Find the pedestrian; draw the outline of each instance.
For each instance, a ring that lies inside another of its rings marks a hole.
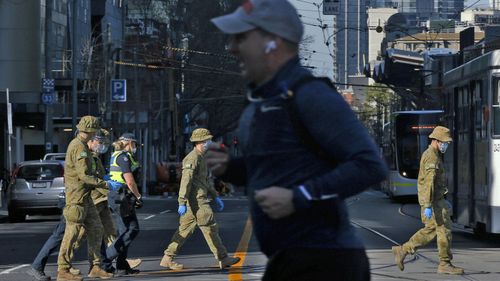
[[[141,197],[137,184],[139,177],[139,163],[135,160],[134,155],[137,149],[137,141],[134,135],[130,133],[124,133],[118,140],[113,143],[114,151],[111,157],[110,164],[110,176],[111,180],[121,183],[122,187],[119,191],[121,200],[120,201],[119,211],[120,221],[117,223],[118,227],[118,237],[106,250],[106,256],[103,262],[105,270],[109,272],[115,272],[115,268],[112,265],[112,261],[116,258],[116,274],[121,275],[138,274],[140,271],[134,268],[142,262],[140,259],[133,259],[133,265],[127,262],[128,250],[132,242],[137,236],[139,232],[139,223],[135,209],[142,207],[143,203]]]
[[[250,208],[255,235],[263,252],[269,259],[263,280],[370,280],[369,262],[363,244],[350,223],[345,199],[361,192],[385,178],[387,170],[371,137],[345,101],[328,80],[314,77],[309,70],[301,65],[298,51],[303,32],[303,26],[295,8],[286,0],[247,0],[233,13],[212,19],[213,23],[224,33],[231,35],[229,50],[240,62],[243,77],[250,87],[247,96],[249,103],[240,117],[238,136],[241,157],[231,157],[227,150],[211,144],[206,159],[208,167],[214,175],[234,184],[245,186],[249,189]]]
[[[92,173],[92,165],[93,159],[90,151],[88,147],[87,142],[94,137],[96,133],[100,128],[97,117],[92,116],[83,116],[77,126],[77,132],[76,136],[70,143],[66,152],[64,181],[65,180],[66,205],[63,211],[63,214],[66,221],[66,225],[58,257],[58,272],[57,281],[76,280],[82,280],[81,275],[73,275],[69,270],[72,266],[71,261],[74,256],[74,252],[82,240],[83,234],[87,233],[87,240],[89,260],[91,267],[89,271],[88,277],[107,279],[113,277],[113,274],[108,273],[101,269],[101,256],[99,251],[102,240],[103,228],[96,207],[92,201],[90,194],[93,189],[98,188],[110,188],[112,184],[101,179]]]
[[[404,269],[404,260],[407,254],[414,254],[419,248],[428,244],[437,236],[437,244],[439,259],[440,261],[438,267],[437,272],[441,274],[449,274],[460,275],[464,273],[463,268],[454,266],[451,262],[452,258],[451,247],[452,234],[451,229],[452,224],[450,215],[451,205],[445,198],[448,191],[446,187],[445,172],[441,155],[445,153],[449,144],[452,142],[449,129],[442,126],[437,126],[429,136],[431,143],[427,149],[421,156],[418,178],[418,200],[421,207],[421,217],[424,227],[419,230],[405,243],[401,246],[395,246],[391,248],[395,258],[396,263],[402,272]]]
[[[209,247],[217,260],[221,269],[231,266],[239,262],[241,258],[235,257],[230,257],[219,235],[219,230],[210,203],[214,199],[220,212],[224,207],[223,201],[219,197],[213,186],[209,180],[209,175],[204,157],[206,150],[206,145],[211,141],[212,137],[210,131],[204,128],[198,128],[193,131],[190,140],[194,145],[194,149],[182,160],[182,173],[178,199],[179,226],[172,238],[170,243],[164,253],[160,266],[167,267],[174,270],[183,268],[183,265],[173,261],[180,249],[190,236],[194,233],[196,226],[200,228]]]
[[[112,215],[108,205],[108,199],[109,189],[99,187],[92,190],[91,195],[93,201],[95,205],[103,226],[103,242],[106,244],[111,244],[116,238],[116,228],[113,222]],[[92,152],[93,160],[92,165],[92,169],[96,176],[101,179],[105,179],[106,171],[99,156],[107,152],[109,144],[109,132],[102,128],[88,143],[89,148]]]
[[[66,221],[63,214],[59,222],[54,229],[52,234],[47,240],[39,252],[31,265],[26,272],[37,281],[43,281],[50,280],[50,277],[45,274],[45,267],[48,260],[49,256],[59,250],[66,226]],[[96,162],[96,168],[94,168],[94,164],[92,164],[92,171],[97,177],[102,178],[103,172],[102,164],[97,155],[105,153],[107,148],[103,140],[105,135],[110,134],[104,129],[100,129],[101,133],[97,133],[87,144]],[[102,209],[102,194],[103,194],[109,191],[104,188],[97,188],[91,191],[91,196],[99,214],[104,230],[104,237],[108,237],[108,239],[113,239],[112,235],[115,235],[114,226],[107,216],[106,211]],[[59,197],[59,208],[64,210],[65,204],[65,194],[63,191]],[[80,270],[76,268],[70,267],[69,272],[74,275],[80,275]]]

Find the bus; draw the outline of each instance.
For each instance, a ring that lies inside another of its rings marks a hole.
[[[487,53],[445,73],[443,78],[444,94],[444,125],[451,129],[453,141],[444,157],[447,180],[449,192],[448,199],[452,201],[453,211],[453,218],[456,223],[472,228],[476,232],[500,233],[500,177],[496,176],[500,169],[500,50],[496,50]]]
[[[405,111],[393,112],[390,118],[390,122],[385,125],[383,129],[382,154],[386,161],[389,168],[389,175],[386,181],[381,184],[381,190],[387,194],[390,198],[405,196],[417,196],[417,181],[421,154],[428,148],[429,142],[428,136],[436,126],[440,124],[440,119],[443,114],[443,110],[420,110],[418,111]]]

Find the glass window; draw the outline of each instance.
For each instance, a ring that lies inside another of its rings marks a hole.
[[[55,164],[46,164],[40,165],[36,165],[28,165],[20,167],[16,177],[21,178],[27,180],[51,180],[57,177],[63,177],[63,170],[62,166]]]
[[[440,113],[434,113],[432,114],[403,114],[396,117],[396,151],[398,167],[400,174],[408,178],[416,179],[418,175],[421,154],[427,149],[429,142],[428,136],[434,128],[437,125],[442,114]]]
[[[493,96],[492,103],[493,131],[493,135],[496,136],[500,136],[500,103],[499,98],[500,78],[494,78],[493,83]]]

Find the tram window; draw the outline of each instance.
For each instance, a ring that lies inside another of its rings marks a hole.
[[[475,132],[475,139],[479,141],[482,137],[482,132],[481,132],[483,124],[482,111],[482,105],[481,107],[482,100],[481,81],[473,81],[475,82],[471,83],[472,95],[474,102],[474,107],[475,115],[474,113],[475,118],[474,122]]]
[[[496,136],[500,136],[500,103],[499,99],[500,83],[500,78],[495,78],[493,84],[493,97],[492,101],[493,129],[493,135]]]

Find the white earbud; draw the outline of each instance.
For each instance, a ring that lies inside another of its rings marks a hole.
[[[266,50],[264,50],[266,54],[270,54],[269,53],[277,48],[276,42],[273,40],[266,42],[265,49]]]

